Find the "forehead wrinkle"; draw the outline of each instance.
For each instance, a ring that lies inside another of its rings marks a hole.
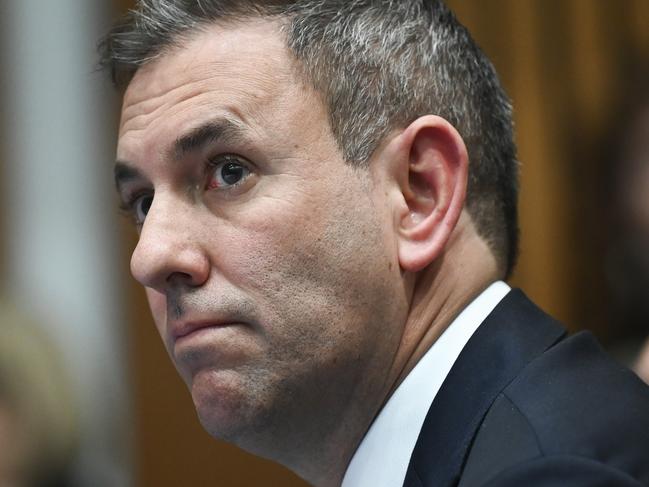
[[[157,115],[161,112],[172,109],[200,95],[200,91],[187,86],[182,86],[173,91],[178,91],[184,88],[186,92],[173,100],[161,101],[163,97],[168,96],[168,94],[159,95],[158,97],[144,100],[135,105],[125,106],[122,113],[122,120],[120,126],[120,135],[129,131],[139,131],[144,130],[148,127],[150,123],[158,119]]]
[[[270,100],[276,99],[286,81],[286,76],[281,76],[278,70],[266,69],[248,69],[249,62],[244,65],[235,65],[218,61],[214,61],[201,66],[199,73],[193,72],[190,77],[183,77],[175,82],[168,91],[161,89],[151,95],[149,83],[146,83],[147,91],[140,100],[132,101],[128,99],[128,92],[124,102],[120,132],[146,127],[148,118],[156,119],[158,114],[162,111],[185,105],[187,101],[192,101],[197,97],[209,96],[215,98],[202,103],[226,103],[222,98],[227,95],[230,101],[230,105],[237,105],[236,101],[240,102],[241,108],[246,108],[250,111],[265,104]],[[212,87],[217,85],[225,79],[229,81],[236,80],[236,85],[231,83],[229,93],[215,91]],[[144,83],[149,80],[146,78],[132,81],[132,83]],[[242,113],[247,110],[237,110]],[[132,124],[137,126],[131,129]],[[193,71],[197,71],[195,65]],[[144,122],[139,121],[144,118]]]

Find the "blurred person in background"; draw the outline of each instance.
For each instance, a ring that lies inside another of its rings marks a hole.
[[[17,310],[7,301],[0,300],[0,487],[69,487],[73,485],[72,470],[77,444],[76,414],[74,402],[58,352],[37,325]]]
[[[417,486],[628,486],[649,485],[649,390],[635,375],[608,358],[588,332],[568,337],[564,328],[504,282],[515,264],[517,249],[517,168],[510,104],[489,61],[442,1],[339,1],[145,0],[103,42],[103,62],[124,94],[114,175],[118,193],[140,236],[131,260],[131,273],[145,288],[158,331],[171,358],[188,387],[202,425],[211,435],[284,465],[316,486],[374,487]]]
[[[607,272],[612,293],[615,314],[618,318],[620,338],[616,347],[621,360],[629,363],[642,379],[649,384],[649,163],[649,101],[647,76],[635,74],[632,88],[627,90],[628,99],[619,108],[620,114],[613,118],[618,121],[618,129],[611,132],[615,137],[605,152],[608,156],[612,176],[607,190],[611,192],[611,201],[609,218],[611,227],[607,264]]]

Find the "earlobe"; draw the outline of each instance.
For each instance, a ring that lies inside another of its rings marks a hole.
[[[445,120],[436,116],[426,116],[418,119],[409,126],[402,134],[401,149],[408,152],[407,178],[401,178],[402,184],[401,190],[407,209],[400,217],[398,224],[398,252],[401,268],[407,271],[417,272],[429,265],[441,255],[459,219],[465,200],[468,171],[468,154],[462,138],[456,130]]]

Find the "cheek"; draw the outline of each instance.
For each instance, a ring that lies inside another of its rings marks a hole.
[[[324,238],[324,226],[315,215],[310,220],[294,213],[283,216],[270,215],[255,224],[237,231],[237,235],[233,237],[230,246],[232,250],[229,261],[222,263],[229,268],[231,277],[238,280],[234,284],[259,298],[271,295],[278,298],[285,293],[292,293],[294,299],[311,286],[324,278],[322,271],[328,269],[332,271],[331,264],[323,265],[330,258],[323,253],[322,245]]]
[[[263,198],[236,215],[236,219],[229,218],[231,224],[223,225],[221,221],[218,228],[214,228],[212,235],[218,235],[218,245],[213,246],[210,252],[214,268],[225,275],[235,285],[245,291],[278,286],[278,274],[293,273],[296,268],[305,266],[306,261],[314,259],[326,225],[323,216],[324,212],[307,197],[300,194],[289,194],[280,199]]]
[[[261,304],[265,312],[275,316],[281,315],[281,321],[293,320],[314,326],[337,323],[344,314],[348,321],[365,320],[377,306],[376,299],[380,297],[379,303],[384,304],[386,292],[385,274],[381,271],[389,266],[377,222],[368,218],[372,209],[351,204],[312,206],[301,214],[294,211],[288,215],[268,214],[247,232],[242,232],[238,241],[235,261],[231,262],[231,272],[240,279],[235,284]],[[320,330],[338,334],[340,329]],[[345,331],[345,336],[352,332],[353,328]]]
[[[151,288],[145,288],[147,298],[156,327],[160,335],[164,337],[166,325],[166,318],[167,308],[165,295]]]

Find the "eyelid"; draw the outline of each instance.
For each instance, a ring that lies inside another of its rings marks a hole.
[[[240,163],[245,166],[252,171],[252,165],[249,160],[244,157],[234,153],[222,153],[212,157],[208,159],[208,169],[210,170],[219,165],[225,162],[235,162]]]
[[[150,190],[144,189],[138,189],[129,191],[124,191],[119,195],[120,201],[120,208],[125,210],[129,210],[138,198],[150,192]]]

